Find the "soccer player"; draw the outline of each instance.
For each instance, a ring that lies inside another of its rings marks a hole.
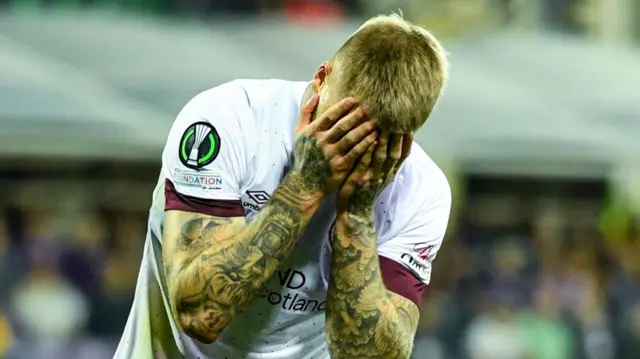
[[[175,358],[202,359],[303,359],[408,358],[411,352],[423,292],[431,277],[431,264],[443,240],[451,204],[450,188],[442,171],[411,138],[426,121],[440,96],[448,73],[444,51],[433,35],[394,14],[370,19],[339,49],[332,60],[319,66],[311,82],[292,82],[277,80],[236,80],[203,92],[190,101],[179,114],[169,134],[163,154],[163,166],[150,211],[149,228],[132,311],[114,358],[119,359]]]

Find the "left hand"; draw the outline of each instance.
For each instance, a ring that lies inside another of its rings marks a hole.
[[[339,189],[337,196],[337,210],[338,214],[346,212],[357,215],[366,216],[373,215],[376,197],[392,180],[404,161],[409,155],[413,139],[413,134],[391,134],[385,131],[381,133],[376,143],[372,144],[366,152],[358,161]]]

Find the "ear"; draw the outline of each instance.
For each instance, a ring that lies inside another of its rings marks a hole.
[[[315,73],[313,79],[314,88],[314,92],[319,92],[320,87],[325,86],[327,78],[331,74],[332,70],[332,64],[329,62],[323,62],[319,67]]]

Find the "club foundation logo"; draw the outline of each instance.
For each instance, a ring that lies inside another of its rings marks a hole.
[[[221,190],[223,182],[221,176],[217,174],[212,174],[193,171],[186,171],[176,168],[173,175],[174,179],[174,184],[179,187],[185,187],[198,188],[202,190]]]
[[[194,170],[198,170],[214,161],[219,154],[221,142],[218,134],[215,128],[207,122],[197,122],[188,127],[183,134],[180,141],[179,151],[178,155],[180,160],[183,165]]]

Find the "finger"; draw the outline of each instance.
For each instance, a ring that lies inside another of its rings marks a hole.
[[[374,140],[368,147],[364,154],[361,158],[359,162],[360,167],[361,167],[368,170],[371,164],[374,152],[376,148],[376,141]]]
[[[389,136],[387,159],[386,159],[384,169],[385,173],[392,173],[396,165],[401,158],[402,154],[403,138],[403,134],[393,134]]]
[[[365,111],[360,107],[355,108],[344,117],[340,119],[330,128],[326,132],[326,139],[328,143],[336,143],[342,139],[346,134],[358,127],[362,123],[365,116]],[[375,126],[375,123],[371,123],[370,126]],[[360,139],[367,135],[366,133],[360,138]]]
[[[357,160],[361,165],[365,159],[367,168],[370,165],[372,156],[374,151],[376,147],[376,140],[378,137],[378,133],[374,131],[374,132],[369,133],[369,135],[356,144],[351,150],[346,153],[345,158],[346,162],[353,165]],[[365,158],[368,153],[368,160]]]
[[[403,134],[394,134],[390,136],[388,148],[388,152],[383,171],[384,181],[386,183],[390,183],[393,179],[396,173],[400,163],[402,155],[403,141]]]
[[[403,136],[402,147],[402,155],[398,165],[398,168],[404,161],[409,155],[410,154],[413,142],[414,134],[412,133],[408,133],[410,134],[406,134]]]
[[[379,136],[378,143],[373,158],[372,167],[374,174],[378,175],[382,174],[387,155],[387,150],[389,138],[389,131],[383,131]]]
[[[313,93],[310,99],[303,105],[301,109],[298,123],[297,128],[299,130],[309,125],[310,124],[319,101],[319,96],[317,93]]]
[[[357,164],[352,172],[348,176],[345,182],[345,186],[346,186],[348,190],[353,190],[356,184],[361,185],[369,176],[369,172],[372,170],[369,166],[371,162],[376,146],[375,141],[368,146],[368,147],[360,157]]]
[[[326,130],[332,127],[339,119],[343,117],[357,105],[357,101],[351,97],[343,99],[329,108],[329,109],[322,114],[316,120],[311,123],[310,127],[313,132],[322,131]]]
[[[335,148],[336,152],[340,154],[344,154],[351,150],[354,146],[360,142],[370,134],[376,130],[376,126],[375,122],[371,120],[363,123],[349,130],[348,133],[338,140],[335,144]]]

